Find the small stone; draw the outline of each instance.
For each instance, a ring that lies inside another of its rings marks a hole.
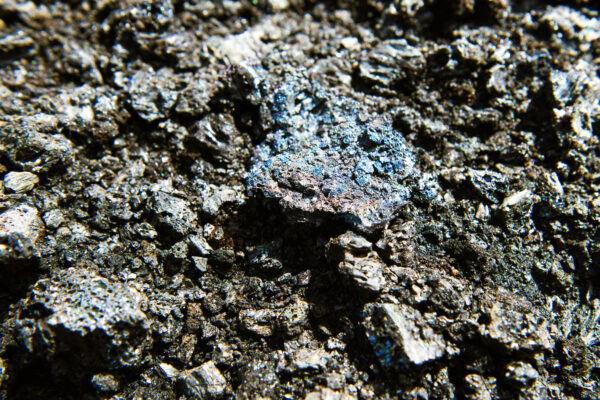
[[[157,367],[157,371],[158,371],[160,375],[168,379],[174,379],[178,377],[179,377],[180,373],[178,369],[167,363],[160,363]]]
[[[482,221],[487,221],[490,217],[491,216],[490,212],[490,208],[486,205],[482,203],[479,203],[475,216],[475,218],[476,218]]]
[[[154,227],[149,223],[144,221],[138,224],[135,224],[133,228],[136,234],[142,238],[149,239],[155,239],[158,235],[158,234]]]
[[[492,377],[485,377],[478,374],[470,374],[465,377],[465,394],[467,399],[472,400],[492,400],[497,398],[496,385],[496,378]]]
[[[205,273],[208,269],[208,259],[205,257],[201,257],[193,256],[192,259],[194,263],[195,268],[200,272]]]
[[[390,95],[394,94],[394,89],[400,85],[412,85],[411,79],[415,78],[425,67],[426,61],[420,48],[412,46],[404,39],[391,39],[383,42],[374,48],[363,61],[359,64],[358,73],[361,79],[366,83],[372,86],[375,91],[381,94]]]
[[[357,38],[353,37],[345,37],[347,38],[343,38],[340,42],[344,48],[345,48],[352,51],[356,51],[360,49],[360,44]]]
[[[64,216],[62,211],[58,209],[54,209],[49,211],[45,213],[43,217],[46,227],[52,229],[56,229],[65,221]]]
[[[42,171],[47,171],[56,166],[69,164],[72,160],[75,153],[73,143],[62,135],[53,133],[59,130],[59,119],[54,115],[37,113],[33,116],[9,117],[8,123],[0,125],[0,153],[17,166],[23,170],[38,173]]]
[[[506,351],[531,351],[548,350],[553,348],[554,342],[548,329],[548,322],[533,305],[526,300],[502,289],[486,292],[481,307],[483,313],[487,315],[489,322],[478,326],[481,337],[503,346]]]
[[[39,253],[38,243],[41,238],[44,231],[44,225],[39,216],[37,209],[28,205],[23,204],[8,210],[0,214],[0,237],[3,241],[0,245],[0,258],[16,260],[21,259],[28,259],[36,257]]]
[[[298,297],[293,296],[295,301],[277,312],[276,323],[277,328],[284,333],[289,336],[299,335],[305,330],[309,323],[309,304]]]
[[[399,3],[399,8],[402,14],[408,17],[414,17],[417,13],[419,11],[423,8],[425,4],[424,0],[401,0],[397,3]]]
[[[540,376],[536,369],[529,364],[521,361],[518,361],[507,364],[505,376],[508,381],[521,388],[529,387],[534,385]]]
[[[506,192],[507,180],[503,174],[496,172],[470,169],[466,175],[473,189],[483,198],[493,203],[498,203],[500,198]]]
[[[209,361],[194,369],[184,371],[180,376],[190,396],[202,399],[215,399],[223,396],[227,393],[228,389],[227,381],[216,366],[213,361]]]
[[[524,202],[531,200],[532,196],[532,192],[527,189],[520,191],[515,193],[505,198],[500,207],[512,207]]]
[[[311,349],[301,348],[295,352],[292,356],[291,364],[294,369],[301,370],[317,370],[325,368],[330,357],[329,353],[321,349]]]
[[[269,337],[273,335],[276,314],[272,310],[266,309],[262,309],[260,310],[244,310],[240,311],[239,316],[240,325],[247,331],[263,337]]]
[[[92,384],[96,387],[98,391],[105,393],[118,391],[119,387],[119,383],[115,376],[110,374],[97,374],[92,377]]]
[[[432,329],[419,311],[408,305],[384,303],[367,305],[365,309],[365,319],[363,323],[367,331],[367,336],[375,351],[376,356],[384,367],[398,368],[403,366],[418,365],[440,358],[445,354],[446,345],[443,337]]]
[[[364,293],[368,295],[378,293],[383,287],[385,283],[384,273],[385,265],[376,252],[371,250],[372,244],[364,238],[352,232],[348,232],[340,236],[331,240],[328,245],[329,257],[335,260],[339,260],[338,269],[341,275],[345,277],[359,288]]]
[[[290,4],[289,0],[267,0],[270,7],[272,11],[277,12],[283,11],[287,9],[290,5]]]
[[[185,200],[159,190],[155,192],[149,204],[150,210],[154,212],[154,220],[159,227],[165,227],[172,233],[176,235],[185,235],[196,226],[197,218],[197,214],[190,209],[189,203]]]
[[[213,37],[209,38],[209,42],[213,48],[216,56],[228,64],[238,64],[245,60],[255,60],[260,59],[260,56],[266,53],[268,46],[261,40],[265,33],[259,26],[253,29],[249,29],[242,33],[233,35],[229,35],[223,38],[217,37]]]
[[[26,318],[19,321],[24,346],[31,352],[52,354],[52,361],[62,365],[65,373],[80,373],[82,369],[106,367],[113,368],[139,365],[152,342],[150,335],[150,323],[142,308],[148,299],[133,287],[115,280],[102,277],[93,271],[83,268],[70,268],[58,272],[50,278],[40,280],[35,284],[27,301],[27,307],[37,310],[44,310],[43,313],[27,313],[33,320]]]
[[[331,337],[327,339],[326,346],[327,350],[344,350],[346,347],[346,342],[345,344],[342,340],[332,337]]]
[[[193,249],[198,252],[202,256],[209,256],[213,250],[204,237],[200,235],[189,235],[189,241]]]
[[[39,178],[35,174],[28,172],[10,172],[5,175],[3,182],[5,188],[10,190],[16,193],[24,193],[32,190],[35,185],[39,182]]]
[[[215,217],[224,204],[231,204],[240,205],[244,203],[245,199],[244,194],[244,190],[242,186],[235,187],[231,187],[224,185],[219,186],[211,185],[207,185],[203,191],[203,201],[201,207],[203,212],[211,217]]]
[[[176,104],[178,96],[172,70],[168,68],[162,68],[156,72],[151,66],[146,68],[138,70],[129,81],[128,91],[131,96],[130,104],[140,117],[148,122],[152,122],[166,117],[170,111]]]

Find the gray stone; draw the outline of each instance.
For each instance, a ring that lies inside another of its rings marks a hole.
[[[138,70],[133,76],[129,82],[128,89],[131,96],[131,106],[138,114],[143,119],[150,122],[166,117],[170,111],[176,104],[178,96],[172,70],[168,68],[163,68],[157,71],[150,67]]]
[[[164,377],[168,379],[174,379],[179,377],[180,373],[178,369],[167,363],[159,363],[157,367],[156,367],[159,374]]]
[[[115,376],[110,374],[97,374],[92,377],[92,384],[96,387],[99,392],[104,392],[104,393],[117,391],[119,388],[119,383]]]
[[[57,229],[65,220],[63,213],[60,209],[55,209],[49,211],[45,213],[43,217],[46,227],[52,229]]]
[[[331,357],[329,353],[324,350],[320,349],[314,349],[300,348],[292,354],[291,359],[291,368],[298,370],[321,370],[325,368],[330,357]]]
[[[550,77],[550,83],[552,86],[552,92],[557,105],[554,111],[557,121],[564,121],[572,128],[574,135],[574,139],[586,142],[590,140],[594,132],[594,128],[593,124],[600,116],[600,80],[596,67],[581,59],[577,64],[566,71],[552,70]]]
[[[173,233],[180,235],[185,235],[196,226],[197,220],[197,214],[191,210],[189,204],[186,200],[158,190],[152,196],[149,206],[155,217],[154,220],[159,227],[167,227]]]
[[[408,17],[413,17],[423,8],[425,4],[424,0],[398,0],[400,10],[402,14]]]
[[[378,92],[382,94],[393,94],[395,88],[399,85],[411,85],[410,79],[414,78],[426,67],[426,61],[422,52],[419,48],[409,45],[405,39],[391,39],[383,42],[374,48],[360,64],[358,69],[360,78],[365,82],[371,85]]]
[[[363,323],[366,329],[368,339],[371,343],[380,362],[383,366],[395,369],[402,367],[420,365],[444,357],[446,344],[441,334],[435,332],[420,312],[411,306],[400,304],[382,303],[380,304],[370,304],[365,307],[365,319]]]
[[[39,113],[29,116],[9,117],[7,123],[0,125],[0,153],[7,157],[10,161],[24,170],[36,173],[47,171],[54,167],[67,165],[71,162],[75,152],[72,142],[60,134],[55,134],[59,129],[59,119],[53,115]]]
[[[38,319],[24,319],[19,321],[21,340],[24,346],[31,352],[45,354],[68,371],[83,366],[90,368],[100,366],[116,368],[139,365],[152,341],[149,335],[150,321],[142,310],[147,299],[141,292],[131,286],[114,280],[103,278],[92,270],[71,268],[59,272],[52,277],[38,281],[33,288],[26,304],[26,308],[41,309],[45,310]]]
[[[224,185],[219,186],[213,185],[208,185],[203,189],[201,209],[204,213],[212,217],[215,217],[222,206],[226,204],[231,204],[239,206],[245,202],[244,190],[243,186],[231,187]]]
[[[506,379],[515,385],[522,388],[533,386],[540,377],[539,373],[534,367],[529,364],[522,361],[515,361],[517,362],[512,362],[507,365],[505,375]]]
[[[209,361],[196,368],[182,372],[180,376],[190,396],[202,399],[214,399],[224,396],[229,390],[227,382],[219,370],[212,361]]]
[[[24,193],[32,190],[35,185],[39,182],[39,178],[35,174],[28,172],[9,172],[4,176],[3,183],[5,188],[13,192],[18,193]]]
[[[0,259],[8,260],[29,259],[39,255],[39,242],[44,232],[44,225],[38,214],[38,210],[30,205],[22,204],[0,214]]]
[[[239,317],[240,324],[242,328],[259,336],[268,337],[273,335],[276,315],[273,311],[268,309],[254,310],[240,310]]]
[[[340,236],[331,240],[328,245],[329,257],[339,262],[338,269],[341,275],[351,282],[364,293],[368,295],[378,293],[383,287],[385,283],[384,273],[385,265],[376,252],[371,250],[372,245],[364,238],[351,232],[348,232]]]
[[[548,322],[532,304],[502,289],[486,292],[482,300],[481,309],[483,314],[487,315],[488,323],[479,324],[479,332],[482,337],[504,347],[506,351],[526,351],[530,352],[553,349],[554,342],[548,329]]]

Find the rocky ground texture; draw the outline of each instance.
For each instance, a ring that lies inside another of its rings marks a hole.
[[[222,0],[28,1],[0,0],[0,398],[6,399],[482,399],[598,399],[600,388],[600,11],[597,1],[479,0]]]

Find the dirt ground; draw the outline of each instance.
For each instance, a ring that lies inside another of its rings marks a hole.
[[[225,0],[0,1],[0,399],[284,399],[329,400],[370,399],[599,399],[600,389],[600,8],[596,1],[480,0]]]

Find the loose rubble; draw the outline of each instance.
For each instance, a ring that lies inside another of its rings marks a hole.
[[[40,2],[0,1],[0,312],[0,399],[440,399],[597,399],[600,392],[600,7],[591,0],[354,0],[320,1],[291,0]]]

